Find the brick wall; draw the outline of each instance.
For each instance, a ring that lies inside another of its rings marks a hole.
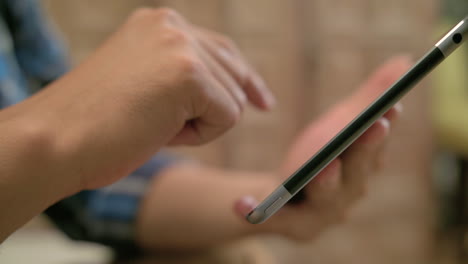
[[[292,1],[272,0],[167,0],[163,1],[137,0],[66,1],[46,0],[46,5],[59,24],[70,45],[73,58],[77,61],[82,59],[91,51],[138,5],[171,5],[197,23],[226,33],[233,37],[247,56],[265,77],[279,99],[279,105],[272,114],[267,115],[248,110],[241,124],[222,138],[206,146],[196,149],[182,148],[180,151],[214,164],[246,169],[270,169],[275,167],[293,136],[301,127],[354,88],[375,67],[393,54],[402,52],[420,55],[433,41],[432,30],[437,14],[437,0],[296,0]],[[266,239],[266,243],[282,263],[427,263],[431,256],[433,229],[433,206],[430,184],[431,134],[426,114],[426,95],[428,83],[426,82],[404,99],[406,114],[394,130],[394,134],[389,143],[389,168],[372,181],[369,195],[356,211],[349,223],[326,234],[318,241],[305,245],[298,245],[278,239]]]

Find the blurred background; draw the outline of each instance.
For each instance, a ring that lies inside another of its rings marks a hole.
[[[140,0],[86,0],[76,1],[42,0],[44,5],[68,44],[73,62],[79,63],[116,29],[137,6],[171,6],[195,23],[225,33],[233,38],[247,57],[265,78],[279,100],[273,114],[263,114],[249,110],[239,125],[221,139],[200,148],[182,148],[177,151],[212,164],[233,168],[261,170],[275,168],[296,133],[334,103],[352,91],[375,68],[393,55],[403,53],[419,57],[454,23],[468,14],[468,3],[464,0],[235,0],[170,0],[162,1]],[[332,230],[313,243],[299,244],[277,238],[256,238],[230,245],[223,245],[209,252],[165,257],[152,263],[409,263],[468,263],[467,209],[468,125],[468,49],[460,51],[404,99],[405,114],[394,130],[389,144],[388,165],[384,172],[371,180],[368,196],[358,206],[347,223]],[[50,230],[45,220],[39,217],[16,234],[0,248],[0,263],[23,263],[16,261],[29,254],[37,264],[40,258],[51,257],[46,263],[109,263],[110,253],[102,247],[72,243]]]

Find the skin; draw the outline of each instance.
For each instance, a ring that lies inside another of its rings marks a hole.
[[[246,104],[250,103],[260,109],[267,110],[273,106],[274,99],[259,77],[243,59],[229,40],[216,34],[210,34],[190,24],[174,11],[169,9],[139,9],[99,49],[77,68],[42,91],[25,101],[0,112],[0,211],[6,212],[0,215],[0,242],[30,219],[58,200],[82,190],[100,187],[111,183],[133,171],[163,146],[176,144],[195,145],[206,143],[222,134],[238,121]]]
[[[352,145],[347,151],[334,161],[310,183],[306,187],[307,200],[299,205],[285,207],[262,225],[250,225],[243,217],[286,178],[317,151],[372,101],[402,75],[411,66],[411,60],[404,55],[392,59],[381,67],[353,94],[337,104],[317,120],[306,126],[292,143],[281,164],[277,170],[263,173],[243,171],[236,171],[210,167],[205,165],[181,164],[168,168],[158,174],[149,189],[142,203],[136,225],[138,243],[150,250],[170,249],[175,250],[199,249],[232,241],[246,236],[262,234],[276,234],[298,241],[309,241],[317,238],[319,234],[344,221],[350,209],[365,194],[368,178],[378,173],[382,167],[386,140],[393,125],[401,113],[401,105],[397,105],[378,121]]]
[[[53,203],[76,192],[109,184],[133,171],[162,146],[182,144],[191,145],[203,144],[219,136],[235,124],[248,102],[261,110],[269,110],[274,104],[274,99],[260,78],[245,61],[232,41],[221,35],[192,25],[171,9],[140,9],[133,14],[123,26],[86,61],[76,69],[28,100],[0,112],[0,210],[7,213],[0,215],[0,241],[4,240],[9,234]],[[303,205],[287,207],[265,224],[258,226],[247,224],[243,216],[326,141],[375,95],[388,86],[389,82],[399,76],[408,64],[406,59],[398,58],[359,91],[334,108],[317,122],[308,126],[292,145],[281,167],[275,171],[262,173],[231,171],[215,168],[182,164],[166,169],[153,183],[141,206],[137,222],[137,240],[143,246],[150,249],[204,247],[254,234],[278,234],[298,240],[314,239],[321,232],[341,220],[354,201],[362,195],[367,177],[376,172],[390,125],[399,113],[395,108],[378,122],[342,156],[334,162],[307,188],[308,199]]]

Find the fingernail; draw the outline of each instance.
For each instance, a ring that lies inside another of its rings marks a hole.
[[[404,108],[402,103],[398,102],[400,103],[398,103],[394,105],[394,109],[399,113],[402,113]]]
[[[381,118],[379,119],[381,120],[379,120],[382,125],[383,125],[386,130],[389,130],[390,129],[390,125],[391,125],[389,120],[387,118],[383,117]]]
[[[242,199],[242,200],[244,203],[244,204],[253,209],[253,207],[255,207],[257,203],[257,201],[254,197],[250,196],[247,196]]]

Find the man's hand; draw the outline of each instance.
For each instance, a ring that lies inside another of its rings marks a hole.
[[[47,117],[57,124],[47,126],[58,128],[58,152],[65,153],[68,160],[75,164],[80,164],[80,177],[83,183],[82,188],[94,188],[108,184],[129,173],[163,146],[169,144],[181,144],[196,145],[205,143],[221,135],[238,121],[245,106],[249,102],[261,110],[268,110],[274,105],[274,99],[262,80],[242,57],[232,41],[221,35],[195,26],[171,9],[140,9],[134,13],[122,27],[93,55],[72,72],[22,106],[29,106],[26,111],[38,113],[31,119],[42,120]],[[68,172],[68,178],[73,176]]]
[[[167,9],[148,9],[144,8],[135,12],[123,28],[109,42],[105,47],[109,49],[106,58],[114,58],[124,51],[122,58],[125,70],[133,73],[141,87],[135,87],[135,90],[148,89],[147,93],[135,94],[138,98],[137,103],[145,102],[143,96],[156,96],[145,100],[157,100],[161,98],[156,94],[161,90],[165,90],[173,96],[178,104],[173,106],[183,113],[183,125],[175,136],[171,138],[170,144],[183,144],[196,145],[205,143],[215,138],[233,126],[240,117],[245,105],[249,102],[258,108],[264,110],[270,109],[274,103],[274,98],[261,78],[244,59],[234,43],[227,37],[191,24],[173,10]]]
[[[390,130],[391,125],[397,118],[401,110],[401,105],[396,105],[370,128],[338,158],[334,161],[311,182],[305,187],[306,201],[298,205],[289,205],[283,208],[260,228],[270,233],[279,233],[297,240],[306,240],[314,238],[328,227],[342,221],[350,208],[365,192],[368,177],[377,173],[382,166],[384,144]],[[410,67],[410,59],[403,57],[398,57],[393,59],[378,70],[373,75],[356,93],[337,105],[317,121],[306,127],[293,144],[280,170],[281,179],[277,180],[277,185],[297,169],[345,126],[349,122],[370,103],[402,75]],[[242,217],[257,205],[257,200],[250,197],[244,197],[235,204],[236,212]]]
[[[28,100],[1,111],[0,122],[2,133],[0,140],[0,181],[2,189],[0,196],[0,211],[8,211],[8,215],[0,218],[0,242],[17,227],[56,201],[81,190],[103,186],[113,182],[133,171],[160,148],[168,144],[184,144],[195,145],[205,143],[219,136],[234,125],[240,117],[244,106],[249,102],[260,109],[269,110],[275,101],[260,78],[243,59],[231,41],[225,37],[193,26],[173,10],[165,9],[140,9],[100,48],[76,69]]]

